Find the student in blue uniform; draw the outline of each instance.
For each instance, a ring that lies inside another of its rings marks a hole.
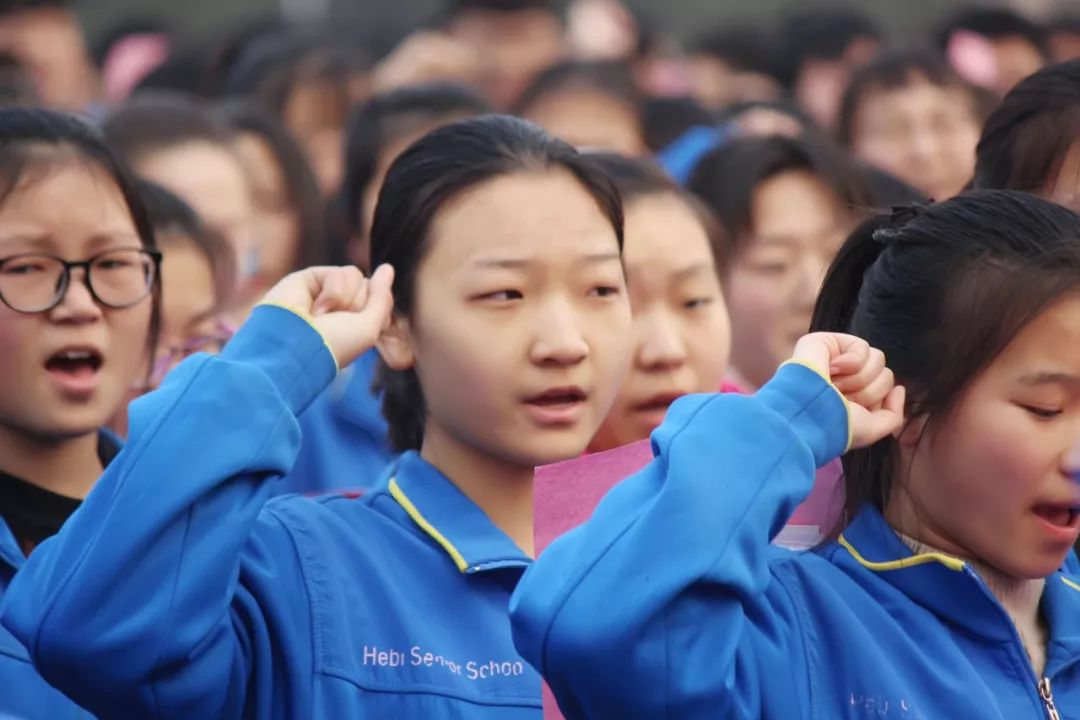
[[[348,258],[366,272],[370,267],[370,236],[376,202],[388,168],[401,152],[426,133],[451,121],[481,114],[489,110],[485,100],[470,89],[453,85],[433,84],[410,86],[378,94],[359,107],[346,129],[345,174],[340,203],[349,243]],[[381,400],[373,385],[379,354],[373,349],[342,370],[331,386],[300,416],[303,440],[293,469],[282,482],[281,490],[307,493],[365,489],[374,484],[396,456],[387,439],[387,424],[381,413]]]
[[[1032,193],[1080,212],[1080,58],[1071,61],[1045,67],[1021,81],[1010,91],[990,115],[985,124],[977,147],[975,175],[971,184],[975,189],[1006,189]],[[1067,560],[1074,572],[1080,573],[1080,563],[1073,553]],[[1080,553],[1080,540],[1073,550]]]
[[[272,290],[219,356],[194,355],[175,369],[159,390],[132,404],[129,443],[64,530],[37,550],[12,583],[0,616],[50,682],[102,717],[211,718],[540,718],[540,678],[514,651],[507,609],[510,595],[531,557],[533,466],[580,455],[613,402],[625,364],[631,319],[621,262],[622,215],[619,197],[607,177],[573,149],[520,119],[492,116],[445,125],[414,144],[390,167],[373,226],[373,262],[379,268],[367,283],[355,268],[315,268],[288,277]],[[391,439],[403,454],[391,473],[361,498],[289,496],[267,503],[273,479],[288,471],[301,440],[296,417],[336,374],[379,340]]]
[[[80,121],[51,112],[2,108],[0,115],[0,546],[0,599],[4,596],[14,576],[41,543],[60,529],[119,450],[119,440],[102,428],[124,403],[131,381],[145,374],[157,326],[157,257],[147,216],[130,178],[96,134]],[[21,642],[0,627],[0,717],[61,719],[91,717],[39,676]]]
[[[865,225],[848,239],[824,283],[813,327],[851,332],[879,349],[873,367],[889,366],[907,390],[906,421],[873,445],[858,441],[844,458],[847,509],[842,534],[813,551],[793,553],[769,544],[813,485],[813,469],[844,451],[849,430],[842,404],[824,380],[802,368],[785,367],[754,397],[704,396],[678,401],[652,439],[659,457],[642,472],[613,489],[588,523],[556,541],[528,571],[511,604],[517,647],[545,675],[567,718],[983,718],[1073,717],[1080,704],[1080,579],[1057,572],[1080,531],[1080,488],[1070,478],[1080,419],[1080,220],[1065,208],[1026,194],[987,190]],[[833,351],[812,360],[805,340],[794,356],[825,369]]]

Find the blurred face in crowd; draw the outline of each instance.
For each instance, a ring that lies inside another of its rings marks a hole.
[[[358,75],[354,84],[343,87],[340,80],[315,78],[307,79],[297,84],[288,97],[282,112],[282,120],[300,143],[311,166],[323,196],[330,196],[340,188],[344,171],[344,160],[342,150],[344,139],[344,125],[349,107],[366,97],[367,89],[362,77]]]
[[[633,318],[633,345],[630,369],[613,406],[589,448],[600,452],[643,439],[661,423],[670,403],[687,393],[716,392],[722,384],[731,349],[731,328],[719,277],[706,230],[696,212],[677,194],[661,192],[635,198],[625,207],[625,234],[623,254]]]
[[[563,28],[561,21],[554,12],[540,8],[516,10],[496,10],[480,8],[469,8],[459,13],[447,29],[450,35],[478,50],[480,55],[478,84],[496,107],[508,107],[524,90],[537,74],[560,59],[564,51]]]
[[[240,267],[245,275],[254,269],[252,258],[258,255],[257,241],[252,226],[253,210],[251,188],[243,166],[230,147],[203,141],[193,141],[145,154],[135,160],[135,169],[139,175],[159,184],[171,191],[190,205],[204,223],[225,238],[233,249]]]
[[[175,231],[167,231],[158,235],[163,256],[161,267],[162,294],[161,299],[161,327],[153,383],[159,383],[166,372],[188,355],[202,351],[218,351],[220,347],[215,315],[220,300],[216,294],[213,266],[210,259],[193,239]]]
[[[826,270],[850,225],[851,218],[838,197],[816,176],[806,170],[791,170],[774,175],[760,183],[754,193],[751,210],[751,225],[733,261],[727,288],[728,304],[732,322],[732,363],[740,379],[755,388],[764,384],[791,353],[798,338],[807,332],[816,296]]]
[[[542,95],[524,111],[524,117],[536,123],[552,134],[579,148],[610,151],[629,156],[642,156],[646,151],[639,112],[632,104],[608,94],[586,86],[569,86]]]
[[[254,230],[259,246],[259,274],[268,285],[279,280],[291,271],[301,242],[298,215],[290,197],[284,172],[269,144],[256,133],[241,133],[234,142],[235,148],[246,170],[251,187]]]
[[[1080,212],[1080,138],[1070,148],[1062,161],[1056,177],[1051,180],[1041,194],[1048,199],[1066,206],[1076,212]]]
[[[1002,97],[1020,81],[1043,67],[1045,60],[1037,47],[1024,37],[1017,35],[988,40],[995,55],[997,72],[993,89]]]
[[[693,97],[710,109],[720,110],[729,105],[741,102],[779,100],[783,94],[783,88],[775,79],[763,73],[743,71],[715,56],[703,53],[689,57],[688,68]]]
[[[1064,62],[1078,58],[1080,58],[1080,29],[1072,30],[1063,29],[1052,33],[1049,37],[1048,42],[1050,52],[1054,62]]]
[[[831,129],[835,127],[843,94],[849,83],[853,71],[873,58],[879,50],[879,42],[872,38],[867,37],[854,40],[839,59],[808,58],[800,68],[793,90],[795,100],[822,128]]]
[[[912,75],[907,84],[893,88],[873,88],[864,93],[853,117],[851,149],[858,157],[886,171],[937,200],[944,200],[959,192],[973,176],[975,161],[975,148],[979,139],[980,127],[971,93],[956,85],[938,85],[919,75]]]
[[[0,51],[10,53],[30,73],[38,95],[46,106],[66,111],[83,111],[95,99],[96,77],[87,52],[82,29],[74,13],[53,6],[20,10],[0,16]]]

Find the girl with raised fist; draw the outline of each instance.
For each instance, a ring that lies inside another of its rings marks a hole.
[[[611,491],[588,523],[551,544],[520,582],[511,606],[517,648],[543,673],[567,718],[967,718],[1074,717],[1068,709],[1080,707],[1080,579],[1059,571],[1080,531],[1080,487],[1071,479],[1080,413],[1080,218],[1060,205],[1010,191],[983,191],[867,223],[849,237],[825,279],[812,328],[862,337],[815,333],[800,340],[791,359],[754,397],[693,396],[677,401],[653,437],[655,462]],[[850,448],[844,459],[847,508],[840,533],[813,551],[792,552],[770,544],[812,485],[815,469]]]
[[[412,145],[389,168],[374,216],[371,279],[352,268],[313,268],[288,276],[275,286],[218,356],[195,355],[177,366],[160,388],[131,405],[129,444],[57,537],[39,547],[13,581],[0,619],[26,647],[45,679],[101,717],[212,718],[540,718],[540,678],[513,649],[508,600],[532,553],[532,479],[534,466],[575,457],[584,451],[615,397],[624,369],[631,320],[621,261],[622,208],[610,180],[574,150],[524,121],[490,115],[441,127]],[[401,460],[363,496],[287,497],[268,502],[275,480],[289,471],[301,442],[297,416],[348,365],[376,344],[383,359],[384,413]]]

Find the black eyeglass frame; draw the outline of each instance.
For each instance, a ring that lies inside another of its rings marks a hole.
[[[28,258],[46,258],[62,265],[62,275],[54,297],[51,303],[38,309],[27,310],[13,306],[0,289],[0,302],[15,312],[26,314],[36,314],[50,311],[59,305],[63,300],[70,287],[72,270],[81,268],[85,271],[83,281],[95,302],[109,309],[124,309],[134,306],[149,296],[160,276],[160,268],[162,257],[160,252],[143,248],[112,248],[95,254],[83,261],[70,261],[45,253],[24,253],[0,258],[0,272],[12,261]],[[135,252],[151,260],[151,272],[143,292],[135,300],[122,304],[113,304],[102,299],[94,289],[92,278],[92,265],[101,258],[118,252]]]

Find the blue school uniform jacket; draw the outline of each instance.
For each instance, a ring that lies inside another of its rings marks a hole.
[[[278,492],[315,493],[369,489],[393,462],[395,456],[389,445],[386,422],[381,414],[381,399],[372,389],[378,358],[377,350],[372,349],[339,374],[332,384],[299,417],[302,440],[294,467],[281,482]]]
[[[509,597],[529,559],[440,473],[413,453],[403,456],[390,476],[358,500],[343,496],[314,500],[293,495],[266,502],[272,482],[292,465],[300,440],[296,416],[333,379],[336,364],[318,334],[300,317],[281,308],[260,306],[219,357],[196,356],[184,362],[160,389],[133,404],[129,442],[61,533],[39,545],[12,583],[0,612],[0,621],[25,646],[43,677],[92,711],[107,718],[444,718],[539,719],[540,680],[513,649],[507,608]]]
[[[655,461],[608,493],[589,522],[554,542],[526,573],[511,602],[515,639],[522,654],[544,674],[568,718],[702,718],[946,720],[1018,720],[1050,717],[1035,675],[1013,623],[977,574],[965,563],[939,554],[913,556],[876,510],[866,508],[836,541],[817,551],[793,552],[769,545],[800,501],[811,491],[815,469],[843,452],[849,439],[845,404],[837,392],[812,370],[789,364],[754,397],[694,396],[677,401],[653,437]],[[1080,583],[1061,573],[1048,577],[1041,608],[1050,628],[1046,677],[1061,718],[1080,719]]]
[[[47,683],[34,668],[24,646],[9,632],[0,625],[0,719],[13,718],[36,720],[92,720],[93,716]],[[16,572],[27,561],[24,553],[3,517],[0,517],[0,602]],[[99,456],[106,466],[119,452],[121,442],[114,434],[104,429],[99,432]]]
[[[91,720],[92,716],[46,682],[33,666],[25,648],[11,633],[0,627],[0,718],[27,718],[33,720]],[[0,517],[0,598],[2,598],[15,573],[25,561],[25,557],[6,523]]]

